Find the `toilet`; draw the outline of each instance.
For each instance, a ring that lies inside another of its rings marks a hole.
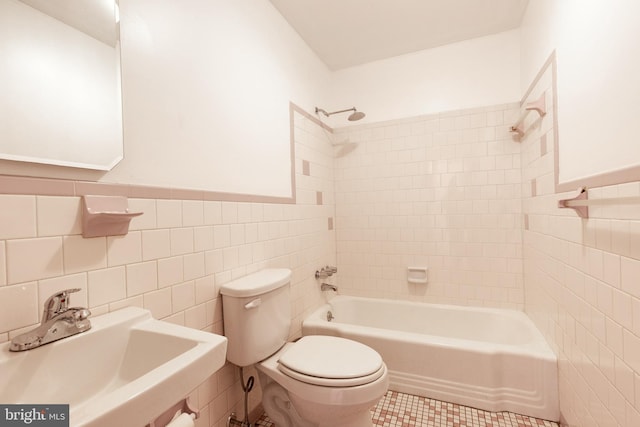
[[[291,271],[287,269],[264,269],[221,286],[225,334],[228,340],[227,359],[236,366],[245,367],[255,364],[262,390],[263,408],[278,427],[372,427],[370,409],[386,394],[389,379],[386,366],[378,353],[369,347],[356,341],[330,336],[305,336],[294,342],[287,342],[291,321],[290,287]]]

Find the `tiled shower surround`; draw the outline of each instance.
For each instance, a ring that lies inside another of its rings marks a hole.
[[[219,285],[264,267],[290,267],[293,271],[291,337],[299,336],[301,320],[326,300],[312,274],[319,266],[337,264],[340,273],[332,278],[344,294],[523,309],[533,318],[559,356],[561,408],[565,426],[640,426],[640,246],[640,210],[635,206],[592,206],[590,220],[581,220],[572,212],[558,209],[553,184],[554,136],[550,129],[552,114],[519,144],[507,130],[521,111],[516,103],[352,127],[328,133],[305,114],[294,113],[296,202],[286,204],[211,200],[206,192],[144,189],[126,186],[0,177],[0,343],[36,324],[45,298],[57,289],[79,287],[82,291],[72,296],[72,304],[90,307],[95,316],[128,305],[147,307],[157,318],[219,333],[223,332]],[[128,194],[131,211],[143,211],[126,237],[83,239],[80,235],[80,194]],[[202,413],[197,427],[223,427],[231,410],[242,413],[242,393],[236,369],[228,365],[191,393]],[[640,196],[640,182],[592,190],[589,196]],[[429,284],[407,284],[407,266],[429,266]],[[261,398],[258,386],[250,393],[253,406]]]
[[[335,166],[337,240],[340,288],[343,292],[365,296],[396,298],[451,304],[516,308],[523,309],[520,145],[507,130],[520,112],[516,103],[440,114],[339,130],[334,137],[337,148]],[[428,284],[407,284],[408,266],[428,267]]]

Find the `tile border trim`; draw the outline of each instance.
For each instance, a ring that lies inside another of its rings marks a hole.
[[[520,102],[521,108],[529,96],[542,77],[548,70],[551,66],[552,80],[553,112],[554,118],[553,128],[554,146],[554,174],[555,194],[569,191],[573,191],[580,187],[592,188],[632,182],[640,181],[640,165],[632,166],[596,174],[573,180],[564,182],[559,182],[559,145],[558,106],[557,83],[557,57],[556,52],[554,49],[543,65],[523,96]]]
[[[125,184],[58,178],[48,178],[0,174],[0,194],[17,195],[69,196],[98,195],[106,195],[123,196],[131,198],[150,199],[192,200],[211,201],[244,202],[282,204],[295,204],[297,199],[296,194],[296,181],[295,132],[294,115],[297,113],[332,132],[333,130],[313,116],[292,102],[289,102],[291,174],[291,197],[273,196],[223,192],[183,188],[178,188],[132,184]]]

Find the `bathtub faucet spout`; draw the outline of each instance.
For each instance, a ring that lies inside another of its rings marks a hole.
[[[325,283],[322,283],[321,286],[321,291],[325,291],[330,290],[335,292],[339,291],[338,290],[337,286]]]

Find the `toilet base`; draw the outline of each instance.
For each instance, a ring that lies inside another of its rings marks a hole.
[[[288,394],[294,407],[300,408],[298,412],[304,417],[316,421],[315,427],[373,427],[370,405],[345,406],[339,405],[319,405],[315,403],[307,401],[294,394]]]
[[[346,407],[339,405],[318,405],[317,403],[309,402],[289,392],[278,383],[263,373],[259,371],[259,378],[262,389],[262,404],[268,417],[279,427],[373,427],[370,407],[361,407],[354,412],[354,407]]]

